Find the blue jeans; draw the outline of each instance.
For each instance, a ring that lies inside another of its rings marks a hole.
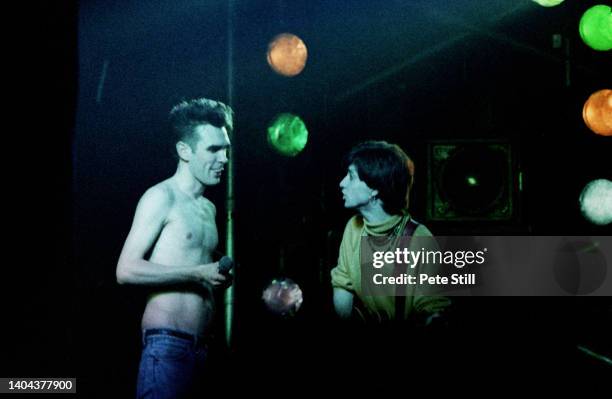
[[[206,345],[193,335],[168,329],[143,330],[143,347],[137,383],[137,398],[157,399],[184,398],[192,393],[195,381],[199,379],[206,358],[207,350]]]

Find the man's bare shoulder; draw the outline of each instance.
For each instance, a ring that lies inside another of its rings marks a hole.
[[[161,211],[166,210],[167,212],[171,208],[175,201],[175,194],[170,179],[161,182],[147,189],[139,201],[139,207],[144,207]]]
[[[212,201],[205,197],[202,197],[202,202],[204,206],[212,211],[215,216],[216,214],[216,207]]]

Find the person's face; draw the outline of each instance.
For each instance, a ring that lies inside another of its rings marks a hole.
[[[225,166],[228,162],[227,151],[230,145],[229,138],[225,127],[220,128],[207,124],[197,126],[195,134],[199,139],[196,146],[195,151],[193,151],[189,161],[189,168],[193,176],[201,183],[206,186],[218,184]]]
[[[345,208],[352,209],[358,209],[368,204],[377,193],[377,191],[372,189],[364,182],[359,178],[357,170],[355,166],[352,163],[348,168],[348,173],[341,181],[339,186],[340,186],[343,196]]]

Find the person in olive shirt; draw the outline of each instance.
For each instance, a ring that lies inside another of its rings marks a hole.
[[[345,228],[339,252],[338,264],[331,272],[334,310],[341,319],[357,318],[367,322],[381,323],[392,321],[405,321],[416,318],[428,323],[450,304],[450,300],[444,296],[427,295],[419,289],[418,285],[404,285],[402,296],[392,295],[382,296],[363,291],[360,260],[362,237],[397,237],[401,236],[424,237],[433,237],[428,228],[412,219],[408,212],[409,194],[413,183],[414,165],[411,160],[399,146],[382,141],[368,141],[355,146],[347,156],[348,172],[340,183],[345,207],[359,212],[349,220]],[[420,244],[410,239],[409,250],[419,251],[413,247]]]

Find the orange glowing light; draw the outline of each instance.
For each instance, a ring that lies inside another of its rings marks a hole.
[[[603,89],[592,94],[585,103],[583,109],[583,118],[587,127],[597,134],[605,136],[612,136],[612,90],[608,89]]]
[[[267,61],[271,68],[276,72],[282,75],[290,77],[297,75],[303,70],[306,64],[307,56],[307,49],[305,44],[298,36],[288,33],[283,33],[278,35],[269,43],[267,55]]]

